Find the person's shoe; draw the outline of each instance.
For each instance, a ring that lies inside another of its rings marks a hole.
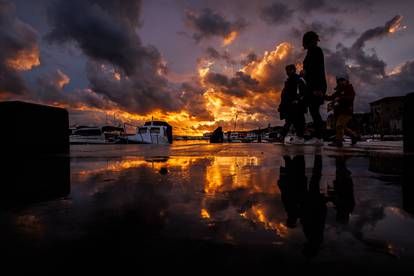
[[[286,221],[286,225],[287,227],[292,229],[296,227],[297,225],[297,219],[295,218],[288,218]]]
[[[284,142],[286,144],[304,144],[304,138],[301,138],[297,136],[291,135],[289,135],[285,137]]]
[[[303,137],[294,136],[293,140],[289,143],[291,144],[296,145],[301,145],[305,144],[305,141]]]
[[[307,145],[321,146],[324,145],[323,140],[318,138],[312,138],[308,140],[304,143]]]
[[[340,141],[335,141],[329,144],[327,145],[331,147],[336,147],[341,148],[343,147],[343,143]]]
[[[288,135],[286,136],[285,136],[284,140],[284,144],[292,144],[290,143],[294,140],[294,136]]]
[[[352,146],[357,144],[357,142],[361,141],[361,137],[359,135],[357,136],[352,137],[351,142],[351,144]]]

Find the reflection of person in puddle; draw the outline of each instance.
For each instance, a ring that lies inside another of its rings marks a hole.
[[[337,212],[336,216],[336,220],[341,223],[346,224],[348,223],[350,215],[353,212],[355,204],[354,194],[353,187],[353,182],[351,176],[351,172],[347,169],[346,164],[346,156],[335,156],[336,170],[336,179],[333,181],[334,189],[332,194],[330,194],[330,198],[335,206]]]
[[[317,254],[323,240],[326,214],[327,210],[325,197],[320,192],[320,182],[322,170],[322,159],[321,155],[315,155],[313,171],[312,176],[310,180],[309,187],[307,187],[307,179],[305,175],[305,159],[303,155],[298,155],[292,159],[288,156],[284,156],[285,166],[280,168],[280,178],[278,183],[281,193],[281,198],[288,216],[286,225],[290,228],[295,227],[298,219],[300,218],[304,233],[307,239],[303,253],[307,256],[313,257]]]
[[[278,185],[281,192],[281,198],[286,211],[288,217],[286,223],[287,227],[292,228],[296,227],[297,221],[300,216],[300,211],[306,191],[305,161],[304,156],[302,155],[296,155],[292,160],[290,156],[284,156],[285,167],[280,167],[280,178],[278,182]]]
[[[322,171],[322,155],[315,155],[312,175],[302,207],[301,223],[303,228],[303,231],[307,239],[303,252],[303,254],[309,257],[316,256],[323,241],[326,215],[327,211],[326,200],[325,196],[320,191],[320,183]]]

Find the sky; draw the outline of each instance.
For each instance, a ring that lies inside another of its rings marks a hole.
[[[329,92],[333,92],[336,74],[348,74],[356,90],[355,111],[369,112],[369,103],[383,97],[404,95],[414,91],[414,17],[414,2],[401,0],[387,1],[364,0],[360,1],[293,0],[289,1],[275,0],[249,1],[241,0],[73,0],[0,0],[0,100],[22,100],[68,108],[71,125],[122,124],[139,125],[152,118],[166,120],[174,126],[176,135],[200,135],[221,125],[226,130],[233,130],[237,117],[237,129],[254,129],[283,124],[277,112],[281,92],[285,79],[284,66],[294,63],[300,68],[306,51],[301,46],[302,35],[307,31],[316,31],[321,37],[320,45],[324,51]],[[326,106],[322,106],[321,111],[326,117]]]

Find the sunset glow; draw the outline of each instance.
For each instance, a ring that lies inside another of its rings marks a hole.
[[[7,60],[6,63],[8,66],[18,71],[26,71],[30,70],[35,67],[40,65],[39,53],[39,49],[36,47],[32,48],[34,49],[28,50],[22,50],[18,52],[16,56]]]

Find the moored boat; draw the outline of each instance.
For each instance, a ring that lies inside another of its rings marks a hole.
[[[106,125],[101,127],[94,127],[82,126],[71,129],[71,133],[69,137],[70,144],[115,144],[120,142],[122,138],[125,134],[124,128]]]
[[[143,126],[137,127],[135,135],[130,135],[123,139],[127,143],[150,144],[171,144],[173,140],[172,126],[166,122],[162,121],[148,121]]]

